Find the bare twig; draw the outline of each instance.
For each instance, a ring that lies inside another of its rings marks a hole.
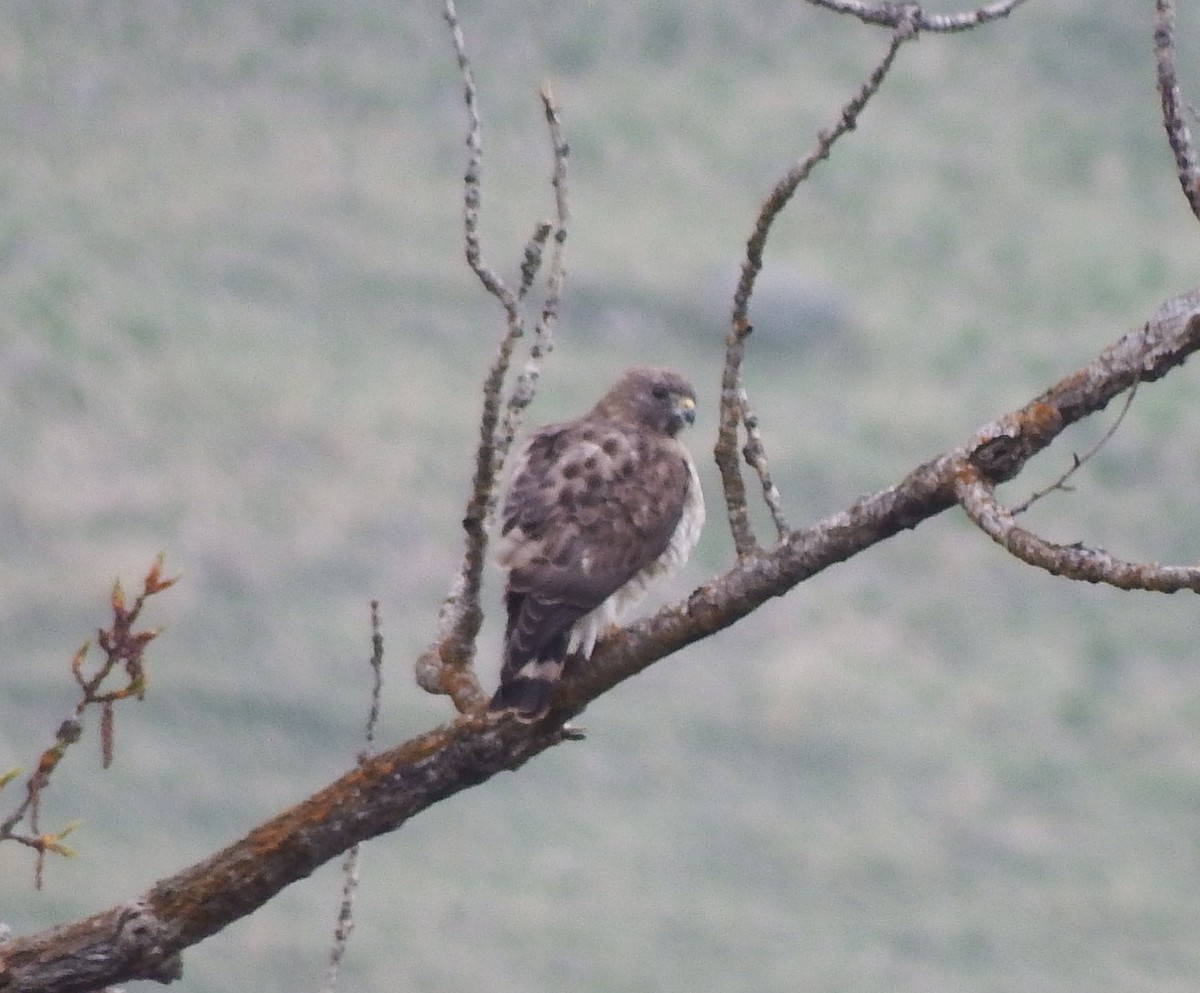
[[[1081,544],[1063,545],[1050,542],[1017,525],[1011,512],[997,501],[992,487],[977,469],[968,465],[963,468],[956,483],[956,496],[970,519],[993,540],[1021,560],[1053,575],[1091,583],[1103,583],[1120,589],[1172,593],[1182,590],[1200,591],[1200,567],[1167,566],[1156,563],[1136,563],[1115,558],[1104,550],[1087,548]]]
[[[1157,65],[1157,83],[1161,98],[1163,121],[1170,147],[1174,155],[1179,181],[1194,215],[1200,220],[1200,171],[1197,167],[1196,151],[1190,131],[1183,117],[1183,100],[1176,73],[1174,35],[1175,17],[1173,0],[1156,0],[1154,40]]]
[[[816,148],[782,177],[764,202],[746,248],[746,256],[735,295],[722,378],[719,427],[714,455],[721,477],[729,523],[737,553],[741,558],[752,554],[758,546],[748,515],[745,485],[741,472],[738,448],[738,425],[746,419],[746,397],[740,374],[746,339],[752,331],[747,314],[755,282],[763,264],[763,253],[772,225],[796,191],[818,163],[828,157],[835,142],[855,127],[859,116],[869,100],[878,90],[891,67],[901,44],[915,35],[908,20],[895,30],[885,55],[855,96],[842,107],[834,128],[819,134]],[[756,457],[751,464],[759,474],[764,493],[778,493],[766,472],[766,453],[759,435],[749,446]]]
[[[949,33],[968,30],[988,22],[1006,17],[1026,0],[1002,0],[970,11],[948,14],[928,14],[915,4],[896,2],[865,3],[860,0],[807,0],[812,4],[842,14],[853,16],[868,24],[897,28],[905,20],[911,22],[915,29],[921,32]]]
[[[542,362],[552,349],[565,270],[563,262],[569,215],[566,183],[569,148],[563,136],[559,110],[549,86],[544,84],[540,94],[551,143],[553,158],[552,186],[555,200],[555,223],[542,225],[553,235],[545,295],[538,320],[535,326],[528,362],[517,380],[506,406],[504,422],[495,439],[495,455],[497,476],[519,430],[522,414],[535,395]]]
[[[1096,443],[1081,456],[1077,454],[1073,455],[1072,463],[1062,475],[1050,485],[1033,493],[1023,502],[1009,509],[1009,513],[1014,517],[1026,512],[1034,503],[1051,493],[1057,491],[1069,492],[1071,488],[1066,485],[1070,478],[1099,452],[1116,433],[1126,416],[1137,393],[1138,383],[1136,380],[1129,390],[1121,410],[1113,423]]]
[[[467,262],[488,291],[500,301],[511,318],[517,314],[517,299],[498,274],[485,263],[478,229],[482,194],[481,174],[482,166],[482,126],[474,78],[454,0],[444,0],[444,17],[450,29],[452,41],[464,86],[464,101],[468,115],[468,129],[466,142],[469,154],[464,183],[464,223],[465,251]]]
[[[339,972],[354,926],[353,910],[355,893],[360,879],[359,868],[361,845],[357,842],[346,851],[341,868],[343,883],[341,901],[324,982],[320,993],[333,993],[336,987]],[[371,601],[370,614],[372,634],[372,653],[369,660],[372,671],[372,682],[369,711],[364,734],[364,748],[359,752],[358,761],[360,766],[367,762],[372,754],[381,702],[383,646],[378,601]]]
[[[762,206],[753,234],[747,244],[746,258],[735,295],[723,373],[718,438],[713,453],[720,473],[730,528],[738,555],[745,558],[759,547],[748,515],[746,491],[740,465],[737,440],[739,422],[746,428],[747,440],[741,454],[758,475],[767,505],[780,537],[787,531],[778,490],[771,478],[761,433],[747,424],[751,416],[740,374],[746,339],[752,331],[747,314],[756,279],[762,267],[762,255],[773,222],[818,162],[828,157],[835,141],[854,128],[866,103],[877,92],[892,65],[901,44],[923,32],[951,32],[967,30],[1008,15],[1025,0],[1006,0],[957,14],[927,14],[915,3],[882,2],[873,5],[857,0],[809,0],[816,5],[892,29],[893,35],[885,56],[854,98],[843,107],[834,129],[820,134],[816,149],[782,178]]]

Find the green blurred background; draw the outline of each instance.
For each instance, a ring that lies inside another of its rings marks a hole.
[[[152,605],[147,622],[168,627],[151,654],[148,700],[118,710],[116,767],[101,773],[92,728],[44,795],[45,828],[82,818],[75,861],[54,860],[38,893],[26,850],[0,845],[0,919],[23,933],[127,899],[327,782],[352,762],[367,707],[368,601],[381,599],[388,648],[382,740],[391,744],[447,718],[447,705],[415,689],[410,674],[456,565],[480,384],[502,323],[461,260],[462,90],[437,2],[9,1],[0,10],[0,622],[6,648],[0,702],[0,767],[32,764],[75,699],[66,663],[104,616],[113,577],[132,589],[159,550],[183,582]],[[1200,970],[1200,690],[1194,601],[1072,585],[1016,564],[951,512],[816,578],[735,628],[662,663],[588,708],[590,737],[437,807],[368,849],[344,990],[499,991],[1192,991]],[[746,374],[792,522],[800,526],[847,506],[1073,370],[1170,296],[1196,286],[1196,238],[1158,122],[1148,1],[1060,0],[964,36],[928,37],[905,47],[883,92],[781,218],[768,251]],[[535,92],[552,83],[571,145],[571,225],[563,325],[532,419],[574,415],[626,364],[672,363],[696,379],[703,413],[692,439],[713,511],[704,543],[668,596],[707,578],[731,560],[711,458],[723,331],[741,249],[765,191],[814,141],[886,48],[886,34],[795,2],[462,3],[485,116],[485,245],[492,263],[511,273],[534,221],[550,213],[548,149]],[[1141,559],[1196,562],[1197,380],[1190,366],[1141,392],[1122,430],[1074,482],[1029,515],[1043,533]],[[186,955],[182,989],[205,993],[315,989],[323,971],[341,883],[333,865]],[[1015,501],[1055,477],[1108,427],[1113,411],[1074,430],[1004,493]],[[1180,72],[1194,95],[1200,30],[1181,22]],[[494,680],[499,627],[491,616],[481,643],[482,676]]]

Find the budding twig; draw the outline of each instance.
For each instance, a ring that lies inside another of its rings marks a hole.
[[[91,644],[85,642],[70,659],[69,669],[81,695],[70,715],[59,724],[53,743],[42,752],[33,771],[26,780],[23,800],[0,824],[0,842],[10,840],[29,847],[37,853],[35,865],[35,886],[40,889],[46,852],[69,856],[73,853],[61,841],[79,825],[76,821],[55,833],[43,833],[40,827],[41,797],[69,748],[82,738],[84,712],[93,707],[100,708],[101,766],[107,769],[113,761],[115,735],[114,704],[126,698],[143,699],[147,684],[143,655],[148,644],[161,633],[161,629],[136,631],[135,626],[148,598],[173,586],[178,577],[164,579],[161,573],[163,558],[160,553],[144,577],[142,591],[128,607],[120,581],[114,583],[109,598],[112,620],[110,626],[97,631],[96,642],[106,657],[90,675],[83,669]],[[0,775],[0,790],[18,777],[20,770],[12,769]],[[112,687],[110,681],[119,666],[125,677],[123,685]],[[27,831],[16,830],[23,822],[27,824]]]

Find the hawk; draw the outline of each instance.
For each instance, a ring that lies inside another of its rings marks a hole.
[[[676,372],[655,368],[633,368],[625,372],[591,410],[576,420],[548,425],[536,431],[519,451],[504,506],[496,561],[507,574],[505,597],[507,619],[500,684],[489,709],[513,714],[524,723],[538,720],[549,710],[555,686],[569,658],[589,658],[598,637],[640,597],[651,580],[679,568],[697,542],[704,518],[704,503],[694,463],[676,435],[695,418],[695,393],[690,383]]]

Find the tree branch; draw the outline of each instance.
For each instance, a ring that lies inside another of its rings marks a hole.
[[[1017,525],[1011,512],[997,501],[993,489],[974,466],[966,466],[956,482],[956,494],[969,518],[992,539],[1022,561],[1055,575],[1075,580],[1112,585],[1120,589],[1172,593],[1187,589],[1200,593],[1200,567],[1163,566],[1157,563],[1135,563],[1117,559],[1105,551],[1086,547],[1080,544],[1062,545],[1050,542]]]
[[[328,787],[258,827],[247,836],[208,859],[158,883],[141,897],[70,925],[53,928],[34,937],[0,943],[0,992],[12,993],[82,993],[131,979],[173,980],[181,974],[180,952],[261,906],[281,890],[354,844],[394,829],[431,804],[521,763],[561,739],[558,729],[544,727],[536,733],[511,721],[502,726],[464,718],[376,756],[370,756]]]
[[[763,497],[776,529],[776,540],[783,540],[790,530],[782,509],[782,496],[774,482],[770,472],[768,458],[762,438],[757,414],[751,409],[746,392],[743,388],[740,392],[740,415],[746,435],[746,441],[742,453],[746,463],[754,469],[759,478]]]
[[[553,332],[557,322],[558,310],[565,271],[563,260],[569,214],[566,183],[569,148],[563,136],[559,110],[549,86],[545,84],[540,93],[553,153],[553,168],[551,180],[555,200],[556,220],[554,224],[543,223],[547,236],[552,232],[553,238],[544,300],[535,329],[528,363],[515,385],[507,403],[504,422],[495,440],[495,479],[499,474],[504,460],[519,430],[523,412],[534,397],[542,361],[553,348]]]
[[[483,620],[479,597],[490,526],[495,508],[498,477],[519,426],[521,413],[533,398],[542,359],[550,350],[565,269],[562,260],[567,230],[566,167],[568,147],[562,136],[558,109],[547,86],[542,88],[541,97],[553,152],[552,186],[555,198],[556,222],[539,222],[523,253],[517,293],[484,261],[478,229],[481,202],[482,140],[476,88],[454,0],[444,0],[444,11],[464,86],[464,99],[468,113],[468,164],[464,180],[464,243],[467,262],[488,293],[497,299],[505,312],[505,330],[485,381],[472,488],[462,522],[466,533],[463,563],[440,610],[435,639],[414,664],[415,680],[426,692],[449,695],[460,713],[478,712],[487,702],[473,669],[476,638]],[[543,245],[553,233],[550,272],[527,368],[510,395],[501,425],[503,395],[515,346],[526,330],[520,307],[541,266]]]
[[[948,33],[969,30],[985,23],[1006,17],[1026,0],[1002,0],[971,11],[948,14],[927,14],[916,4],[897,2],[890,0],[873,4],[855,0],[808,0],[814,5],[842,14],[853,16],[868,24],[896,28],[904,21],[909,21],[917,31],[925,32]]]
[[[1100,410],[1135,382],[1148,383],[1160,378],[1200,348],[1200,290],[1166,302],[1151,319],[1022,408],[984,426],[958,447],[916,468],[895,486],[857,501],[846,510],[790,535],[770,552],[754,552],[683,600],[601,642],[588,665],[567,673],[550,716],[531,726],[506,718],[468,715],[379,755],[370,756],[330,786],[275,817],[214,856],[158,883],[140,898],[78,922],[0,944],[0,993],[79,993],[135,978],[169,981],[180,973],[180,952],[261,906],[287,885],[307,875],[354,844],[393,830],[431,805],[525,762],[571,735],[560,725],[598,695],[662,658],[744,618],[769,598],[781,596],[809,577],[955,505],[965,478],[989,486],[1013,477],[1070,424]]]
[[[1200,220],[1200,172],[1197,168],[1196,153],[1190,131],[1183,117],[1183,100],[1178,82],[1175,66],[1174,28],[1175,20],[1173,0],[1156,0],[1154,39],[1157,65],[1157,83],[1161,98],[1163,121],[1169,144],[1174,156],[1181,187],[1194,215]]]

